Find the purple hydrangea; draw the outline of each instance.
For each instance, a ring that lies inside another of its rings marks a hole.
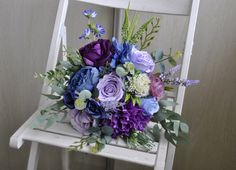
[[[144,109],[143,109],[138,106],[135,106],[131,103],[133,102],[128,102],[127,104],[120,108],[122,109],[112,114],[112,117],[108,119],[106,119],[101,123],[103,127],[105,125],[112,127],[114,130],[112,137],[115,138],[119,136],[129,136],[131,132],[136,131],[144,131],[144,130],[146,127],[151,118],[151,115],[145,113]]]

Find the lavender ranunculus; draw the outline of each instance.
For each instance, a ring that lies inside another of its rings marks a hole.
[[[158,103],[156,99],[157,98],[151,97],[153,98],[141,98],[141,107],[145,110],[147,114],[152,115],[153,115],[153,114],[158,112],[160,108]]]
[[[130,59],[133,64],[134,64],[136,69],[141,71],[143,72],[150,73],[154,71],[155,65],[155,64],[152,58],[148,52],[144,51],[140,51],[138,50],[134,47],[133,46],[131,53]]]
[[[119,136],[129,136],[131,132],[136,131],[144,131],[144,130],[146,127],[151,118],[151,116],[147,114],[144,114],[145,110],[142,108],[138,106],[133,106],[132,102],[130,102],[123,106],[122,106],[120,111],[116,111],[116,112],[112,114],[112,117],[108,119],[105,119],[101,124],[102,126],[105,125],[112,127],[114,130],[112,137],[115,138]]]
[[[165,96],[165,92],[164,87],[165,89],[164,83],[159,77],[151,74],[150,73],[149,77],[151,81],[150,88],[150,92],[153,97],[157,97],[155,98],[159,101],[161,99]]]
[[[70,79],[65,93],[64,94],[64,102],[67,107],[68,105],[68,108],[73,109],[74,107],[73,102],[77,99],[79,91],[86,90],[92,91],[93,89],[97,84],[99,80],[99,71],[94,67],[86,66],[73,74]]]
[[[92,126],[93,120],[86,112],[80,111],[76,109],[74,109],[69,111],[70,119],[71,124],[75,130],[76,129],[79,132],[84,135],[89,135],[88,129]]]
[[[92,42],[79,49],[79,52],[81,56],[82,56],[84,61],[86,65],[100,67],[98,66],[103,66],[108,62],[111,60],[112,52],[112,45],[110,41],[111,40],[100,39],[99,40]]]
[[[123,88],[124,90],[124,85],[121,78],[119,77],[114,73],[109,73],[111,74],[104,75],[104,76],[101,80],[100,78],[98,85],[97,83],[97,88],[99,92],[99,94],[98,99],[103,102],[112,101],[117,101],[121,100],[124,94]]]

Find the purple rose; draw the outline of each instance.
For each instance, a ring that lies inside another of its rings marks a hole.
[[[111,60],[112,52],[112,45],[110,41],[111,40],[100,39],[99,40],[92,42],[81,48],[79,50],[80,55],[82,56],[84,61],[86,65],[100,67],[98,66],[103,66],[108,62]]]
[[[111,74],[104,75],[104,76],[101,80],[100,78],[98,85],[97,83],[97,88],[99,92],[99,94],[98,99],[103,102],[112,101],[117,101],[121,100],[124,94],[123,88],[124,90],[124,85],[122,79],[119,77],[114,73],[109,73]]]
[[[77,110],[78,109],[73,109],[72,111],[71,109],[69,113],[70,115],[71,120],[70,118],[71,125],[73,126],[74,130],[75,129],[79,132],[84,135],[89,135],[88,129],[92,126],[93,121],[91,117],[85,112]]]
[[[155,64],[152,58],[148,52],[144,51],[140,51],[138,50],[134,47],[133,46],[131,53],[130,59],[133,64],[134,64],[136,69],[141,71],[143,72],[150,73],[154,71],[155,65]]]

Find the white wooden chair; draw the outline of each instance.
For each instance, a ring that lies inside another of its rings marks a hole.
[[[200,0],[123,0],[76,0],[78,1],[115,8],[114,27],[114,35],[120,38],[120,32],[121,22],[122,9],[127,8],[130,2],[130,10],[167,14],[172,15],[181,15],[190,17],[188,30],[180,78],[187,79],[187,78],[192,51],[194,36]],[[40,108],[44,106],[48,101],[41,97],[39,108],[10,138],[10,146],[19,149],[26,140],[32,142],[29,158],[27,170],[36,170],[39,156],[39,143],[56,146],[62,148],[62,170],[69,170],[69,152],[66,150],[70,145],[79,140],[80,134],[74,130],[67,123],[56,123],[51,127],[46,130],[42,128],[32,129],[31,125],[39,114]],[[153,167],[156,170],[171,170],[173,164],[175,149],[175,147],[167,142],[165,138],[162,136],[160,141],[154,149],[150,152],[146,152],[129,149],[122,141],[116,142],[114,141],[105,147],[106,148],[96,155],[116,160],[122,160],[135,163]],[[66,38],[66,31],[65,20],[67,12],[69,0],[60,0],[55,23],[50,49],[46,70],[47,71],[55,68],[61,44],[65,47],[67,45]],[[169,97],[181,104],[174,108],[176,112],[181,113],[185,91],[185,87],[179,87],[177,95]],[[49,92],[49,90],[44,82],[42,90],[43,93]],[[85,147],[80,152],[89,152],[89,149]],[[113,169],[109,166],[109,170]]]

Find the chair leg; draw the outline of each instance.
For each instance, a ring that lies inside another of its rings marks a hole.
[[[114,159],[106,158],[106,170],[114,170],[114,162],[115,160]]]
[[[69,151],[66,149],[62,149],[62,170],[69,170]]]
[[[32,142],[31,145],[30,153],[27,167],[27,170],[37,170],[38,163],[39,157],[39,143],[37,142]]]

